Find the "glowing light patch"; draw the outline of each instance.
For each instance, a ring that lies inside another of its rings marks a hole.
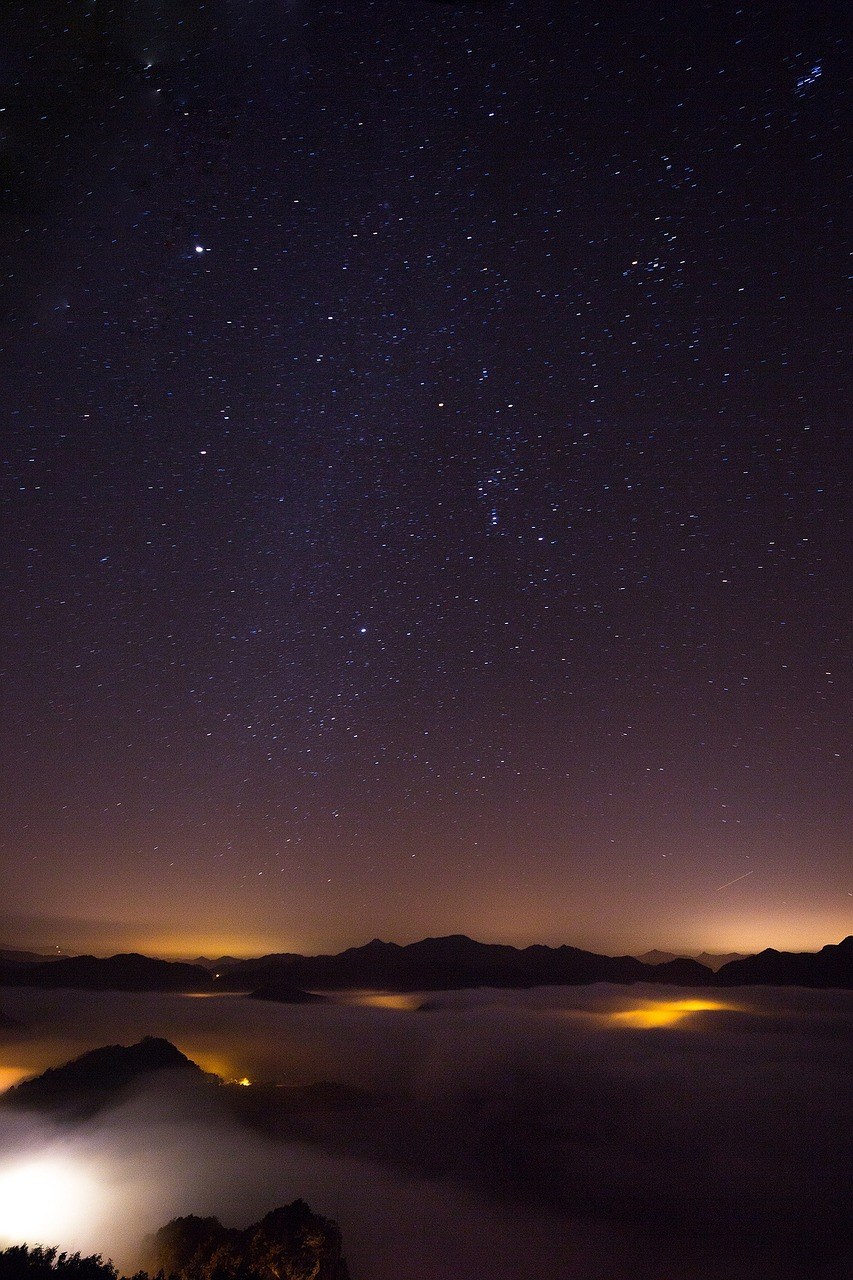
[[[409,994],[368,991],[357,991],[346,994],[343,998],[343,1003],[354,1004],[361,1006],[408,1011],[414,1010],[418,1008],[422,1000],[422,996]]]
[[[607,1021],[611,1026],[632,1027],[642,1029],[651,1029],[671,1026],[681,1022],[698,1012],[729,1010],[737,1010],[739,1006],[716,1001],[701,999],[686,999],[675,1001],[652,1001],[630,1010],[618,1011],[605,1015]]]
[[[251,1086],[253,1082],[248,1076],[238,1076],[236,1072],[241,1064],[230,1062],[223,1058],[191,1047],[182,1046],[182,1051],[207,1073],[217,1076],[228,1085],[239,1085],[245,1087]]]
[[[231,998],[235,996],[246,996],[252,993],[248,990],[245,991],[217,990],[216,991],[196,992],[188,992],[178,993],[182,998],[189,999],[216,999]]]
[[[12,1087],[28,1076],[35,1074],[33,1070],[21,1067],[0,1066],[0,1093]]]
[[[0,1170],[0,1241],[7,1243],[27,1243],[59,1244],[103,1209],[102,1193],[97,1183],[86,1171],[65,1156],[43,1156],[26,1160]]]
[[[196,1048],[192,1045],[188,1046],[183,1044],[179,1046],[182,1052],[206,1072],[217,1076],[231,1083],[236,1077],[235,1073],[239,1065],[222,1057],[201,1048]]]

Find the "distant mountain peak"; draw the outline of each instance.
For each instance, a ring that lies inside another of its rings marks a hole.
[[[143,1078],[165,1071],[181,1073],[184,1079],[202,1081],[213,1079],[169,1041],[163,1038],[148,1036],[131,1046],[111,1045],[92,1050],[60,1066],[48,1069],[40,1075],[24,1081],[8,1090],[3,1103],[62,1112],[74,1116],[92,1115]]]

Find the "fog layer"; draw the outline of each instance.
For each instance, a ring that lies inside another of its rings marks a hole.
[[[140,1236],[180,1213],[212,1213],[238,1226],[297,1196],[340,1223],[354,1280],[537,1280],[541,1277],[678,1280],[833,1280],[850,1275],[845,1163],[852,1117],[848,1080],[852,1001],[845,993],[755,989],[700,997],[668,988],[593,987],[519,992],[467,992],[391,1001],[289,1007],[244,999],[11,990],[1,993],[5,1016],[0,1081],[46,1068],[100,1045],[163,1035],[209,1071],[251,1082],[245,1107],[234,1110],[228,1093],[151,1084],[84,1124],[72,1126],[0,1109],[0,1239],[102,1251],[131,1268]],[[281,1108],[253,1110],[250,1095],[265,1081],[290,1086],[333,1080],[364,1092],[338,1105],[315,1104],[293,1115],[283,1090]]]

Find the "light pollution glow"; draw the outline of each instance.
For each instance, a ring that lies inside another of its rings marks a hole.
[[[36,1074],[35,1070],[30,1069],[20,1066],[6,1066],[0,1065],[0,1094],[14,1086],[27,1077],[31,1075]]]
[[[727,1011],[740,1012],[746,1011],[744,1005],[710,999],[691,998],[678,1000],[647,1000],[632,1008],[598,1013],[571,1011],[570,1016],[592,1019],[604,1028],[651,1029],[669,1027],[689,1020],[695,1023],[692,1015],[699,1013]],[[403,993],[362,990],[331,993],[337,1003],[405,1012],[419,1009],[424,998],[424,993]]]
[[[704,885],[694,880],[670,885],[651,912],[642,898],[628,895],[630,880],[610,894],[600,883],[575,877],[570,884],[572,909],[566,910],[567,885],[556,877],[545,885],[546,901],[500,880],[490,885],[463,883],[452,900],[435,902],[435,885],[411,879],[399,899],[410,907],[404,915],[393,901],[377,900],[367,934],[362,906],[355,914],[351,900],[333,903],[321,914],[300,898],[286,909],[258,896],[262,880],[221,904],[212,895],[202,915],[174,919],[173,906],[156,899],[144,903],[135,919],[122,915],[130,894],[141,899],[141,885],[117,882],[97,906],[68,897],[69,914],[63,917],[10,913],[0,924],[2,946],[47,952],[106,955],[132,951],[171,960],[221,956],[248,957],[274,953],[333,954],[365,943],[374,936],[403,946],[424,937],[462,933],[482,942],[517,946],[566,944],[609,955],[640,954],[653,948],[674,953],[726,952],[755,953],[766,947],[797,951],[816,951],[850,933],[850,896],[836,892],[804,903],[794,876],[777,874],[770,880],[761,872],[743,876],[744,862],[732,862],[723,873],[706,874]],[[176,887],[176,897],[189,901],[198,895],[189,872]]]
[[[727,1011],[745,1011],[745,1006],[717,1000],[692,998],[679,1000],[650,1000],[628,1009],[591,1014],[572,1011],[571,1016],[591,1018],[606,1028],[650,1029],[668,1027],[689,1020],[694,1021],[691,1016],[697,1013]],[[372,991],[361,991],[333,993],[338,1003],[391,1010],[409,1011],[418,1010],[424,998],[423,993],[403,993]]]
[[[702,1012],[713,1011],[744,1011],[743,1006],[720,1001],[690,998],[692,999],[649,1001],[631,1009],[614,1011],[604,1015],[605,1025],[641,1029],[652,1029],[669,1027],[688,1020],[695,1022],[691,1015]]]
[[[646,933],[630,942],[600,942],[567,926],[561,934],[551,929],[547,938],[502,927],[502,920],[493,928],[449,925],[409,936],[395,930],[379,931],[384,941],[406,945],[422,937],[461,932],[482,942],[521,947],[541,943],[552,946],[567,944],[607,955],[641,954],[654,948],[677,955],[697,955],[701,952],[755,954],[766,947],[789,951],[817,952],[824,944],[837,942],[851,931],[849,916],[805,925],[802,920],[743,916],[714,920],[713,926],[680,943]],[[209,935],[146,933],[111,931],[109,937],[95,943],[83,935],[77,937],[72,926],[65,930],[60,955],[92,954],[104,957],[131,951],[170,961],[194,962],[197,956],[247,958],[292,952],[303,955],[334,954],[346,948],[364,945],[368,937],[355,935],[313,943],[308,939],[247,934]],[[33,928],[8,931],[3,945],[44,952],[56,950],[47,943],[47,933]]]

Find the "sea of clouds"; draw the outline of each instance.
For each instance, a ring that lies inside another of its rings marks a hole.
[[[0,1030],[6,1071],[40,1071],[94,1047],[163,1035],[201,1065],[226,1077],[293,1085],[333,1080],[370,1093],[364,1105],[331,1107],[296,1127],[244,1123],[218,1093],[179,1087],[169,1079],[148,1085],[92,1119],[72,1127],[10,1109],[0,1109],[0,1241],[38,1241],[103,1253],[130,1269],[142,1237],[178,1213],[214,1214],[239,1227],[297,1196],[340,1223],[354,1280],[842,1280],[853,1275],[848,1224],[850,1135],[853,1118],[849,1077],[853,1000],[848,993],[745,988],[718,997],[729,1008],[675,1009],[697,995],[668,988],[596,986],[515,992],[459,992],[401,1000],[399,1009],[368,1002],[286,1007],[245,998],[10,990],[0,993],[0,1007],[15,1024]],[[27,1208],[28,1186],[44,1188],[43,1203]]]

